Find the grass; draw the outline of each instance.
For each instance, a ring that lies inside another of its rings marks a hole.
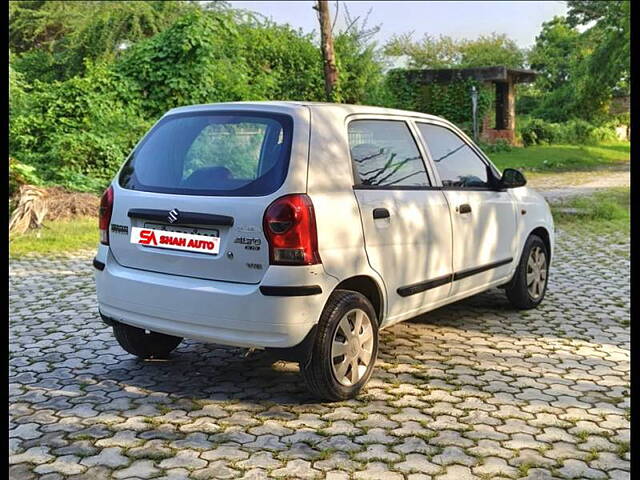
[[[64,220],[45,222],[43,228],[29,231],[24,234],[10,234],[9,250],[10,257],[19,257],[29,253],[50,254],[96,248],[99,236],[96,217],[88,217],[71,220]]]
[[[620,142],[620,143],[589,145],[539,145],[527,147],[515,147],[510,151],[487,153],[489,157],[500,170],[507,168],[516,168],[528,171],[537,171],[541,172],[587,170],[605,166],[612,166],[626,163],[630,161],[630,142]]]
[[[593,195],[569,198],[561,202],[555,203],[551,206],[555,224],[561,226],[572,227],[604,233],[608,231],[628,231],[630,227],[630,191],[629,187],[609,188],[595,193]],[[567,213],[564,209],[576,209],[578,213]]]

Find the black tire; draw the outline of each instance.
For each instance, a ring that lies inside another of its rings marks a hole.
[[[129,353],[143,359],[156,358],[166,358],[181,342],[183,338],[155,332],[146,333],[143,329],[117,322],[113,326],[114,335],[121,347]]]
[[[374,369],[378,348],[378,321],[374,308],[365,296],[357,292],[346,290],[336,290],[329,298],[320,318],[312,348],[311,357],[306,364],[300,364],[300,370],[309,389],[314,396],[320,399],[328,401],[340,401],[354,398],[368,381]],[[373,337],[372,356],[366,371],[358,381],[352,385],[344,385],[338,381],[333,371],[331,352],[331,347],[336,330],[343,316],[353,309],[361,309],[367,314],[371,322]]]
[[[505,290],[506,295],[510,302],[515,308],[524,310],[535,308],[541,303],[545,296],[549,275],[549,253],[546,244],[538,235],[531,234],[526,242],[518,266],[511,281],[506,285]],[[544,253],[546,261],[546,274],[543,287],[540,296],[535,299],[530,293],[527,284],[527,266],[531,252],[538,246]]]

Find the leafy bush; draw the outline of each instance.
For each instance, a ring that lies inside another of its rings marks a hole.
[[[477,119],[479,123],[491,107],[493,96],[492,89],[474,80],[459,80],[446,84],[433,83],[429,84],[423,84],[413,79],[409,71],[396,69],[389,72],[386,77],[385,82],[390,95],[391,102],[387,106],[422,112],[443,117],[459,126],[468,133],[471,129],[472,111],[471,89],[474,85],[478,91]]]
[[[32,166],[21,163],[10,157],[9,160],[9,196],[12,196],[17,193],[21,185],[39,185],[43,182],[36,173],[36,168]]]
[[[148,129],[149,123],[142,118],[138,104],[128,93],[127,80],[115,74],[103,65],[87,65],[88,72],[86,77],[74,77],[64,82],[45,83],[38,81],[34,82],[19,112],[11,117],[9,146],[11,154],[23,163],[36,167],[43,180],[52,183],[59,183],[73,188],[75,180],[86,177],[76,188],[95,188],[113,175],[142,134]]]
[[[513,149],[512,145],[504,139],[497,139],[495,143],[491,144],[480,143],[480,147],[484,152],[489,153],[511,152]]]
[[[535,118],[522,121],[518,128],[518,134],[525,146],[544,144],[592,144],[616,141],[617,137],[615,130],[615,124],[610,122],[601,126],[596,126],[582,119],[575,119],[562,123],[551,123],[538,118]]]

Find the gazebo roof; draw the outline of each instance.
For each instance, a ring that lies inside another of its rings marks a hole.
[[[529,83],[534,81],[538,73],[532,70],[522,69],[512,69],[505,66],[495,66],[493,67],[484,67],[457,69],[420,69],[406,70],[406,74],[412,79],[421,81],[425,83],[446,83],[457,80],[472,79],[480,81],[504,82],[511,81],[514,83]]]

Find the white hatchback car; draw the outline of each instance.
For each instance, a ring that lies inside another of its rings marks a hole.
[[[547,204],[541,196],[526,187],[522,173],[507,168],[502,175],[463,132],[444,119],[420,113],[363,106],[299,102],[244,102],[182,107],[167,112],[141,140],[101,199],[100,244],[94,261],[100,314],[126,351],[143,358],[165,356],[179,345],[183,337],[226,345],[270,349],[279,358],[298,362],[310,390],[321,399],[338,400],[354,397],[371,376],[377,354],[378,330],[493,287],[503,287],[513,306],[524,309],[537,306],[544,298],[554,243],[554,224]]]

